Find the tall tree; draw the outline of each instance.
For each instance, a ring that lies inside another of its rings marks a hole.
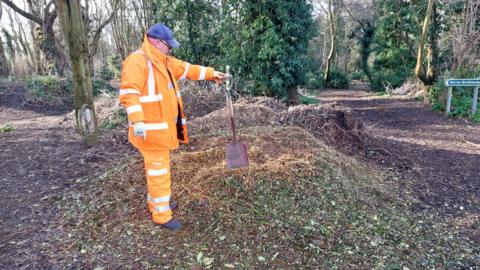
[[[359,45],[359,53],[360,57],[359,62],[359,66],[361,70],[366,76],[371,83],[372,79],[372,76],[368,61],[371,53],[373,52],[372,46],[374,41],[375,27],[375,21],[374,8],[373,10],[374,3],[369,1],[363,2],[352,1],[342,0],[342,2],[344,9],[351,18],[355,21],[357,25],[351,33],[350,37],[355,37],[358,41]]]
[[[325,85],[329,86],[330,78],[331,68],[334,55],[336,46],[337,24],[335,13],[332,9],[334,8],[334,5],[332,5],[332,0],[328,0],[327,12],[330,32],[330,47],[328,55],[326,60],[326,64],[324,72],[324,77]]]
[[[42,50],[47,60],[53,62],[56,71],[61,75],[63,75],[68,65],[66,61],[65,57],[55,38],[54,23],[57,17],[57,13],[53,5],[54,0],[50,0],[43,8],[43,17],[37,14],[33,14],[25,11],[9,0],[0,0],[16,12],[29,20],[33,21],[42,27],[44,37],[41,41],[40,47]]]
[[[434,6],[436,1],[432,0],[428,0],[428,4],[426,13],[424,18],[422,30],[419,40],[417,57],[417,61],[415,70],[415,74],[419,80],[421,80],[424,86],[424,103],[428,103],[428,88],[434,83],[436,75],[435,63],[436,59],[436,36],[432,35],[428,35],[429,31],[431,22],[433,16],[433,27],[436,27],[436,14]],[[427,47],[427,69],[425,69],[424,58],[425,43],[426,41],[429,43]],[[427,40],[428,36],[429,36],[428,41]]]
[[[450,74],[453,77],[464,71],[464,69],[471,70],[475,70],[475,67],[479,68],[480,48],[480,0],[467,0],[463,5],[463,7],[458,7],[462,10],[458,16],[453,16],[451,34],[452,53],[453,63],[451,63]],[[455,3],[454,1],[449,8],[455,10]]]
[[[150,21],[150,18],[145,18],[146,15],[143,15],[143,10],[134,5],[135,1],[131,2],[126,0],[110,0],[112,6],[118,1],[118,8],[117,12],[113,12],[112,25],[111,23],[113,41],[116,50],[122,60],[126,59],[128,55],[138,47],[142,40],[143,34],[146,29],[146,21]],[[143,5],[147,2],[143,0],[136,2]],[[127,19],[133,17],[139,18],[137,20]]]
[[[0,39],[0,77],[4,77],[8,76],[10,71],[9,68],[8,62],[6,57],[5,54],[2,40]],[[2,5],[0,5],[0,20],[2,16]]]
[[[86,33],[84,27],[83,18],[79,0],[56,0],[56,5],[61,22],[63,32],[67,41],[72,67],[75,98],[75,112],[78,130],[88,145],[94,144],[97,139],[97,123],[93,99],[93,94]]]
[[[415,49],[418,36],[421,31],[420,27],[421,23],[416,19],[424,16],[425,4],[420,1],[410,2],[398,0],[375,1],[375,9],[377,13],[377,19],[375,25],[374,45],[375,58],[370,70],[372,78],[371,85],[376,90],[384,90],[388,88],[392,89],[401,86],[405,80],[411,77],[416,64],[417,53]]]
[[[102,31],[106,26],[110,24],[114,17],[120,5],[119,0],[115,0],[111,2],[110,10],[108,9],[106,4],[103,0],[99,2],[90,0],[86,2],[87,4],[84,12],[85,26],[85,32],[87,35],[88,46],[87,47],[89,51],[89,60],[91,75],[94,76],[94,70],[93,61],[96,54],[97,54]],[[92,4],[96,5],[95,6],[95,12],[90,12],[88,7]]]
[[[245,76],[247,80],[253,83],[252,93],[286,98],[288,102],[293,104],[298,102],[297,86],[305,82],[305,67],[308,45],[315,32],[311,6],[308,1],[267,0],[263,1],[249,0],[244,2],[242,18],[241,40],[237,40],[236,51],[239,55],[241,60],[239,72]]]

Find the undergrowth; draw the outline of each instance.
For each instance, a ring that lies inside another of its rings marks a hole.
[[[315,98],[314,97],[301,95],[299,98],[299,100],[300,104],[309,105],[315,104],[319,104],[320,102],[321,101]]]
[[[480,122],[480,102],[477,102],[477,112],[474,116],[471,111],[473,99],[473,87],[453,87],[452,91],[451,110],[450,116],[455,117],[461,117],[468,118],[475,122]],[[447,98],[447,89],[448,89],[445,85],[446,76],[444,76],[436,82],[432,87],[429,93],[429,99],[432,105],[433,110],[440,112],[445,112],[446,108]],[[460,71],[457,77],[460,78],[475,78],[478,72]]]
[[[0,128],[0,133],[6,133],[15,131],[15,129],[9,124],[5,125],[5,126]]]
[[[48,75],[44,76],[36,75],[28,78],[24,81],[27,88],[27,99],[29,104],[33,105],[49,107],[57,107],[62,106],[69,107],[73,106],[74,94],[74,88],[72,80]],[[101,79],[94,79],[92,81],[92,86],[93,96],[95,97],[104,92],[112,92],[116,90],[106,81]]]

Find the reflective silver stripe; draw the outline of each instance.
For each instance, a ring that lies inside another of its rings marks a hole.
[[[182,118],[181,121],[182,125],[186,125],[187,121],[186,119]],[[178,123],[178,119],[173,120],[177,123]]]
[[[148,194],[147,199],[150,201],[156,204],[157,203],[169,202],[170,200],[170,195],[166,195],[168,196],[154,198],[149,195]]]
[[[147,130],[157,130],[168,129],[168,123],[158,123],[156,124],[145,124],[146,131]]]
[[[137,50],[132,53],[133,54],[140,54],[145,55],[145,53],[141,50]]]
[[[154,211],[157,212],[166,212],[171,210],[170,207],[171,206],[155,206]]]
[[[173,89],[174,88],[172,82],[169,82],[168,85],[168,89]]]
[[[144,96],[140,97],[140,102],[145,103],[150,102],[154,102],[161,101],[163,98],[162,94],[157,94],[159,95],[149,96]]]
[[[149,169],[148,172],[148,176],[158,176],[167,175],[168,173],[168,169],[164,168],[166,169],[154,170]]]
[[[207,71],[206,67],[203,67],[202,65],[200,74],[199,79],[200,80],[204,80],[206,75],[206,69]]]
[[[146,130],[159,130],[168,129],[168,123],[164,122],[166,123],[150,123],[144,124]],[[130,123],[129,124],[130,126],[134,126]]]
[[[148,72],[148,96],[154,96],[155,94],[155,86],[154,75],[153,71],[152,62],[149,60],[147,60]]]
[[[135,112],[142,112],[143,110],[141,106],[142,105],[133,105],[135,106],[131,106],[126,108],[127,114],[131,114]]]
[[[119,91],[119,95],[132,94],[136,94],[140,95],[141,94],[140,91],[136,90],[137,89],[133,89],[129,88],[131,89],[120,89]]]
[[[180,91],[177,91],[176,94],[177,98],[181,98],[181,94]]]
[[[180,79],[180,80],[184,80],[186,77],[190,67],[190,63],[187,63],[187,65],[183,74]]]

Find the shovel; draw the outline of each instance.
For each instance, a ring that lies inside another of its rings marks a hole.
[[[233,137],[233,142],[227,143],[226,150],[227,168],[230,169],[245,167],[248,167],[249,163],[248,158],[247,146],[245,142],[239,141],[237,140],[236,129],[234,114],[234,110],[232,100],[230,94],[231,83],[230,80],[231,76],[229,70],[229,65],[226,68],[227,79],[226,80],[226,101],[228,108],[230,119],[230,126],[232,131]]]

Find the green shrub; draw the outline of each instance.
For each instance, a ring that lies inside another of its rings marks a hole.
[[[0,133],[5,133],[15,131],[15,129],[9,124],[7,124],[7,125],[1,128],[0,129]]]
[[[116,110],[112,112],[112,113],[107,119],[103,120],[101,124],[100,125],[101,128],[110,130],[118,127],[123,126],[127,123],[127,117],[126,113],[124,109],[119,109],[121,110]]]
[[[106,62],[102,65],[98,74],[99,79],[100,79],[104,81],[109,81],[114,78],[116,78],[120,76],[120,68],[122,64],[121,58],[117,55],[113,55],[108,57]]]
[[[367,79],[364,73],[360,71],[355,71],[350,74],[350,78],[353,80],[363,80]]]
[[[346,73],[342,71],[333,69],[330,73],[330,82],[326,86],[324,79],[324,70],[318,70],[310,71],[306,73],[306,81],[305,88],[315,90],[326,88],[326,87],[336,89],[348,89],[350,85],[350,81]]]
[[[25,80],[25,83],[28,89],[27,92],[27,98],[29,103],[33,105],[48,106],[60,106],[74,103],[73,102],[73,86],[72,81],[67,79],[54,76],[33,76]]]
[[[93,79],[92,82],[93,92],[93,96],[95,97],[99,95],[100,93],[105,92],[113,92],[117,90],[111,86],[108,82],[102,79]]]
[[[445,111],[446,97],[446,91],[447,89],[444,84],[444,78],[441,78],[431,87],[428,95],[429,101],[434,111]]]
[[[302,94],[299,98],[299,102],[302,104],[306,105],[319,104],[320,102],[321,101],[313,97],[309,96],[303,96]]]
[[[325,88],[324,87],[323,73],[320,71],[310,71],[306,73],[306,82],[305,87],[308,89],[316,90],[321,89]]]
[[[32,105],[38,106],[59,107],[70,107],[73,103],[74,98],[73,87],[73,82],[69,79],[52,76],[33,76],[25,80],[25,84],[28,88],[27,93],[27,101]],[[94,98],[103,92],[112,92],[116,90],[106,81],[102,79],[92,79],[92,88]]]
[[[480,118],[477,113],[475,115],[471,115],[471,110],[473,95],[473,87],[453,87],[452,92],[451,111],[450,115],[456,117],[468,117],[474,121],[479,121],[476,119]],[[433,85],[429,92],[429,100],[432,105],[432,109],[436,111],[444,112],[446,109],[447,92],[447,88],[444,83],[449,76],[448,75],[444,75]],[[469,71],[458,71],[456,78],[475,78],[475,72]],[[477,104],[477,112],[480,110]]]
[[[451,108],[451,115],[454,116],[468,116],[471,108],[471,96],[470,98],[467,96],[463,94],[456,93],[452,95]]]
[[[480,123],[480,113],[477,108],[477,112],[476,114],[471,116],[470,119],[475,122]]]
[[[348,89],[350,85],[350,81],[346,73],[342,71],[334,69],[332,69],[330,73],[330,81],[326,87],[336,89]]]
[[[37,75],[39,76],[33,76],[25,81],[27,87],[31,90],[36,92],[40,94],[41,93],[57,93],[61,94],[66,93],[72,93],[73,86],[71,81],[64,78],[53,76],[45,75],[47,76],[43,76]]]
[[[371,88],[376,91],[380,91],[380,92],[384,91],[388,88],[390,89],[394,89],[401,86],[408,78],[409,74],[404,73],[393,70],[385,69],[383,70],[379,70],[373,73],[372,75]]]

